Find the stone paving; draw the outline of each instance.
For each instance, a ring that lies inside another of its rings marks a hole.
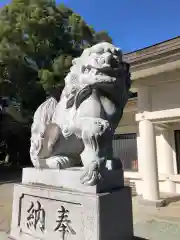
[[[138,198],[136,197],[137,198],[133,198],[133,204],[134,226],[134,232],[135,236],[141,237],[142,239],[153,240],[179,240],[180,238],[180,202],[176,202],[172,203],[168,206],[161,208],[155,208],[151,207],[139,206],[138,202]]]
[[[133,206],[134,228],[134,232],[137,239],[146,240],[144,239],[151,240],[180,240],[180,201],[175,202],[170,204],[166,207],[157,209],[152,207],[139,206],[138,201],[138,197],[133,197]],[[0,182],[0,240],[6,240],[8,239],[7,235],[10,229],[11,216],[12,208],[13,184],[14,183],[10,183],[2,184]]]

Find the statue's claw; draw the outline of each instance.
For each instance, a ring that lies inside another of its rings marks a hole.
[[[62,156],[61,155],[57,161],[57,164],[59,169],[64,169],[70,167],[69,158],[64,156],[65,157]]]
[[[70,167],[70,159],[68,157],[62,156],[52,156],[54,157],[47,158],[45,162],[45,164],[49,167],[47,168],[56,169],[65,169]],[[44,162],[43,160],[42,162]]]
[[[102,180],[102,179],[99,169],[98,164],[97,162],[93,162],[86,168],[86,172],[81,176],[80,180],[82,184],[89,186],[93,186],[97,184],[98,182]]]

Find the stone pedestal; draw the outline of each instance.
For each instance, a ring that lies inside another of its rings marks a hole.
[[[10,238],[17,240],[67,240],[107,240],[128,240],[132,239],[133,233],[132,211],[131,192],[129,187],[118,186],[118,182],[116,183],[115,188],[109,185],[87,187],[79,184],[79,173],[81,173],[81,169],[57,170],[47,170],[25,169],[23,175],[22,184],[16,184],[14,190],[13,211]],[[67,181],[62,182],[58,176],[61,176],[61,172],[67,179]],[[74,172],[74,178],[70,180],[69,177],[73,175]],[[46,174],[46,180],[45,184],[42,184],[45,177]],[[35,178],[33,177],[39,174],[39,178]],[[54,176],[54,178],[50,178],[50,176]],[[31,182],[33,178],[35,182]],[[118,175],[116,171],[115,175]]]

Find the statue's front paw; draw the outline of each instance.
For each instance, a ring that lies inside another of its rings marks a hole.
[[[68,157],[62,156],[54,156],[47,158],[43,164],[46,164],[47,167],[53,169],[65,169],[69,167],[70,167],[70,161]],[[42,162],[44,162],[43,160]],[[43,166],[42,167],[43,169]]]
[[[93,162],[92,164],[85,169],[85,173],[82,175],[80,179],[82,185],[83,184],[88,186],[92,186],[97,185],[98,182],[102,180],[101,174],[100,173],[99,168],[97,163]]]

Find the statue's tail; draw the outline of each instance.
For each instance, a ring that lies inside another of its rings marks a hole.
[[[48,124],[50,123],[56,107],[58,102],[57,101],[55,98],[52,97],[48,99],[39,106],[34,115],[34,122],[36,122],[37,121],[42,123],[43,124]]]
[[[47,124],[48,124],[51,122],[53,114],[54,114],[57,104],[58,103],[55,98],[51,97],[39,106],[34,115],[33,123],[31,129],[31,141],[30,154],[31,160],[34,166],[37,167],[39,166],[39,159],[38,155],[41,149],[42,145],[42,141],[43,137]]]

